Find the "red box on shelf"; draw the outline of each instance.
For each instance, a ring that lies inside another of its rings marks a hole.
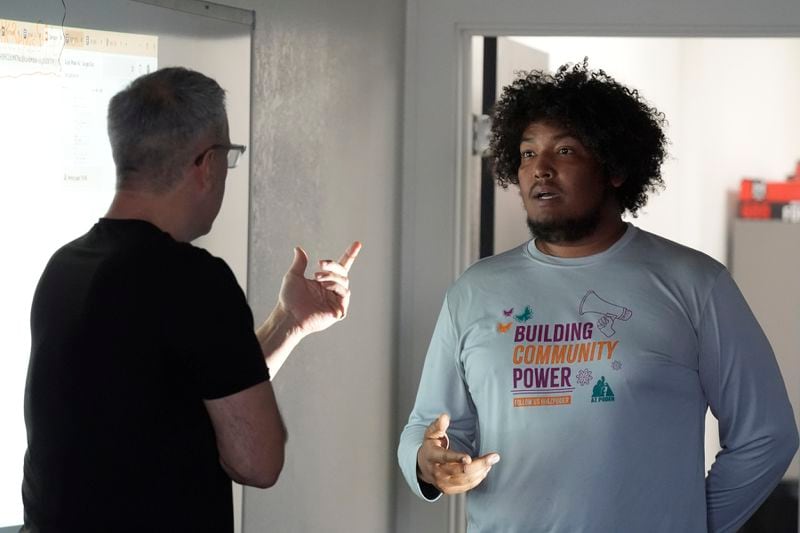
[[[790,202],[775,202],[747,200],[739,202],[738,211],[739,218],[748,219],[775,220],[796,223],[800,222],[800,201]]]
[[[800,201],[800,179],[795,178],[789,181],[779,182],[768,182],[763,180],[751,179],[743,179],[740,185],[739,200],[743,202],[748,201],[771,202],[779,202],[786,203],[794,201]]]
[[[738,217],[748,219],[765,219],[780,220],[788,222],[800,222],[800,160],[796,166],[794,175],[788,177],[786,181],[780,182],[769,182],[765,180],[746,178],[741,180],[739,194]]]
[[[737,211],[739,218],[747,218],[779,220],[786,222],[800,222],[800,160],[794,170],[794,175],[787,177],[785,181],[769,181],[758,179],[744,178],[739,186],[739,207]]]

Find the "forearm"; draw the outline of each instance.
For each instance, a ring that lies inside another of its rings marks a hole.
[[[278,304],[262,325],[255,331],[270,374],[270,379],[274,379],[280,369],[292,351],[305,335],[301,331],[293,317]]]
[[[424,492],[417,475],[417,453],[424,439],[426,429],[441,413],[448,413],[450,420],[447,431],[450,447],[457,451],[474,455],[478,447],[474,446],[477,426],[477,418],[471,407],[471,400],[462,376],[458,371],[454,361],[458,348],[458,338],[445,300],[439,315],[435,329],[425,360],[416,400],[408,421],[401,435],[398,450],[398,462],[405,479],[413,492],[422,498],[431,501],[439,496]]]
[[[737,530],[743,523],[761,504],[769,495],[784,473],[796,451],[798,443],[794,420],[787,417],[786,421],[779,418],[770,430],[762,432],[744,446],[725,449],[719,454],[706,479],[708,523],[710,532],[719,533]]]
[[[419,497],[428,501],[435,501],[440,495],[427,490],[417,475],[417,454],[424,437],[425,425],[413,425],[409,424],[404,429],[401,435],[398,450],[398,462],[405,479],[410,489]]]

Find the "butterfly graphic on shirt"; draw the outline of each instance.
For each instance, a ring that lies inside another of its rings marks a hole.
[[[519,314],[514,316],[514,319],[518,322],[525,322],[531,319],[533,315],[533,311],[530,306],[526,306],[523,312]]]
[[[509,330],[513,323],[514,322],[509,322],[507,323],[498,323],[497,326],[497,331],[500,333],[505,333]]]
[[[511,308],[507,310],[503,310],[503,314],[505,317],[509,317],[512,316],[514,308]]]

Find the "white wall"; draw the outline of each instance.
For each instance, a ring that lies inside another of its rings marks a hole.
[[[737,191],[741,177],[758,177],[777,181],[794,172],[800,153],[800,40],[762,39],[705,39],[690,41],[684,52],[683,91],[685,130],[680,133],[684,145],[683,188],[686,192],[675,206],[682,209],[684,220],[691,221],[690,227],[684,227],[684,239],[690,244],[725,262],[728,256],[726,241],[727,227],[725,190]]]

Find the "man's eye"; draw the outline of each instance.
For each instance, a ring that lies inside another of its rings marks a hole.
[[[558,149],[558,153],[562,155],[569,154],[573,153],[575,151],[571,148],[567,147],[561,147]]]
[[[531,150],[527,150],[525,151],[521,151],[521,154],[520,152],[521,159],[529,159],[535,156],[534,152],[530,151]]]

